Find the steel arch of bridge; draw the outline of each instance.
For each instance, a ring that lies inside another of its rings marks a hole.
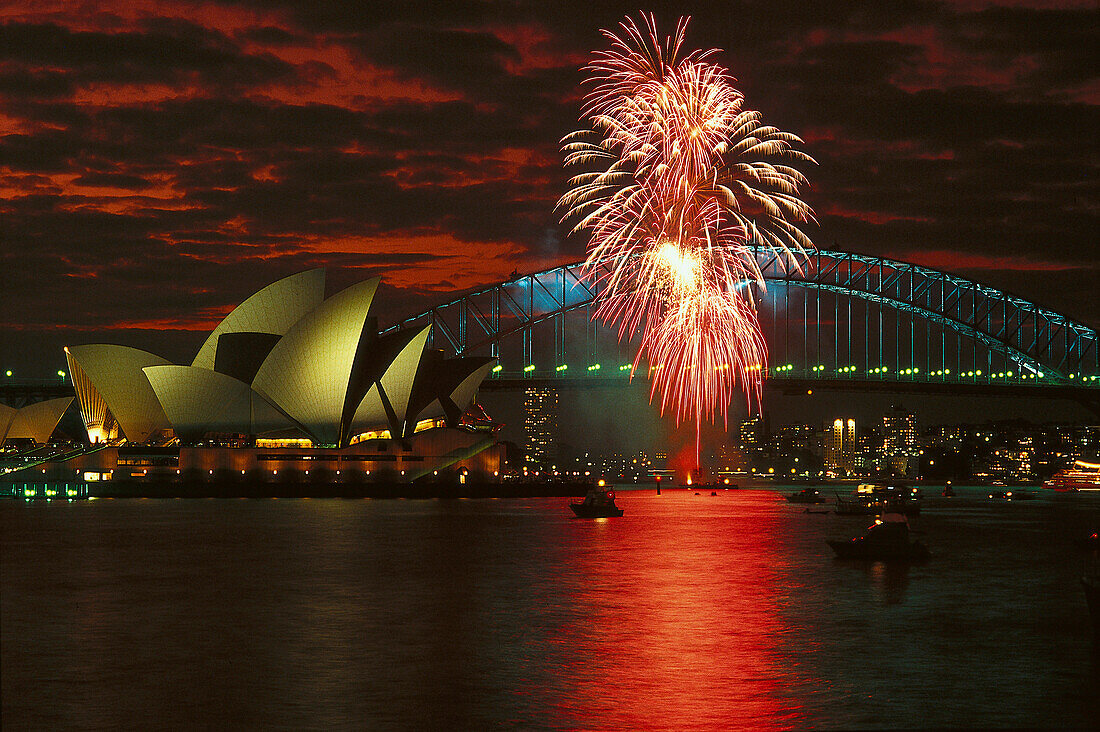
[[[940,271],[890,259],[826,250],[812,250],[794,259],[777,249],[759,246],[751,250],[769,288],[761,297],[761,323],[774,334],[769,346],[774,356],[778,350],[776,320],[783,318],[783,360],[793,361],[789,344],[792,302],[803,303],[803,318],[797,319],[808,342],[810,325],[817,317],[816,353],[804,347],[798,374],[789,373],[794,363],[779,371],[774,357],[769,377],[866,378],[877,367],[874,378],[915,380],[1042,379],[1042,383],[1100,387],[1100,350],[1096,331],[1065,316],[989,286]],[[522,339],[522,364],[504,365],[505,371],[534,375],[536,329],[551,324],[554,335],[553,362],[558,365],[577,355],[566,353],[566,315],[583,314],[586,337],[582,362],[597,363],[597,330],[607,330],[591,319],[599,286],[583,278],[581,262],[518,277],[462,296],[393,325],[390,330],[431,324],[430,345],[455,355],[483,354],[501,357],[501,344],[512,338]],[[909,360],[917,360],[916,323],[935,324],[942,338],[936,359],[930,335],[920,363],[909,364],[909,374],[901,362],[901,321],[906,320],[910,328]],[[855,300],[865,308],[864,354],[853,356],[852,304]],[[948,331],[958,335],[957,348],[973,350],[971,367],[948,368]],[[820,331],[822,301],[836,306],[833,315],[834,342],[822,353]],[[886,342],[884,309],[890,311],[898,336],[893,342],[898,361],[883,370],[890,355],[882,351]],[[878,307],[878,354],[873,353],[871,311]],[[840,330],[847,303],[846,333]],[[811,317],[809,303],[812,296],[817,309]],[[847,359],[840,357],[846,344]]]

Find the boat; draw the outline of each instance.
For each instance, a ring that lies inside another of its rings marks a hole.
[[[590,488],[583,501],[570,503],[570,507],[577,518],[591,518],[620,517],[624,515],[624,510],[616,506],[614,491],[601,486]]]
[[[918,488],[911,488],[898,482],[888,481],[857,485],[857,490],[845,498],[837,494],[835,512],[839,515],[876,515],[890,512],[917,516],[920,512],[920,502],[922,495]]]
[[[797,492],[787,495],[786,499],[788,502],[800,504],[816,504],[825,503],[826,499],[817,488],[805,488]]]
[[[1100,490],[1100,463],[1091,463],[1080,460],[1076,460],[1073,466],[1060,471],[1043,483],[1043,487],[1060,492]]]
[[[908,521],[903,514],[890,512],[875,521],[862,536],[857,536],[847,541],[827,540],[839,559],[851,559],[875,561],[919,561],[929,558],[930,553],[926,546],[918,541],[910,541]]]
[[[988,496],[991,499],[1001,499],[1009,501],[1020,500],[1035,500],[1036,494],[1032,491],[1018,489],[1005,491],[997,491],[989,493]]]
[[[954,497],[956,494],[954,488],[949,480],[945,485],[942,494],[945,497]]]
[[[1075,540],[1075,544],[1082,550],[1100,550],[1100,530],[1094,529],[1084,536]]]

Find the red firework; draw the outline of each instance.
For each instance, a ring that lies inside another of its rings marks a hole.
[[[758,112],[743,110],[743,98],[727,70],[709,61],[717,50],[680,53],[689,19],[680,19],[675,36],[660,40],[653,16],[643,16],[643,28],[628,18],[621,23],[622,35],[604,30],[612,49],[597,52],[586,69],[590,88],[582,111],[592,127],[570,134],[563,141],[566,168],[578,169],[559,205],[575,228],[590,233],[586,271],[600,284],[596,317],[616,327],[621,340],[642,334],[634,370],[645,360],[652,378],[651,397],[680,421],[726,419],[729,401],[740,384],[749,404],[759,403],[767,354],[756,313],[752,286],[765,287],[750,246],[760,244],[774,247],[790,258],[812,243],[798,226],[813,221],[813,210],[797,196],[807,179],[793,166],[814,161],[791,145],[802,143],[799,137],[762,124]]]

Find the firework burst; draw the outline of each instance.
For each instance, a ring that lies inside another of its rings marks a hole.
[[[651,398],[679,421],[726,418],[729,401],[739,385],[750,404],[759,403],[767,353],[756,314],[752,286],[765,286],[750,246],[769,245],[791,258],[812,244],[799,225],[813,221],[813,210],[798,197],[807,180],[795,166],[814,161],[796,148],[800,138],[763,124],[759,112],[743,109],[744,100],[728,71],[710,60],[717,50],[681,52],[689,19],[681,19],[673,36],[660,40],[653,15],[643,16],[641,27],[628,17],[620,24],[621,33],[603,31],[612,48],[597,52],[585,70],[589,73],[583,113],[591,126],[563,138],[566,169],[577,170],[558,206],[577,231],[589,232],[587,272],[599,284],[596,317],[617,328],[620,340],[642,334],[634,371],[645,361],[652,379]]]

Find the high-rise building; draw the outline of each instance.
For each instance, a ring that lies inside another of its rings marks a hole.
[[[824,465],[827,470],[846,471],[853,471],[856,467],[856,460],[859,449],[856,437],[856,422],[854,418],[836,418],[826,433],[825,446]]]
[[[894,405],[883,417],[884,455],[892,472],[899,474],[905,474],[909,472],[910,464],[919,452],[917,429],[914,414],[900,405]]]
[[[524,445],[527,463],[534,465],[548,463],[555,457],[554,450],[557,433],[558,403],[558,392],[556,388],[546,387],[530,387],[525,390],[524,401]]]
[[[802,451],[821,455],[820,437],[818,428],[808,424],[789,424],[778,428],[773,441],[777,451],[783,454],[791,454]]]
[[[767,437],[766,420],[759,415],[740,421],[738,432],[738,445],[742,451],[749,454],[763,451]]]

